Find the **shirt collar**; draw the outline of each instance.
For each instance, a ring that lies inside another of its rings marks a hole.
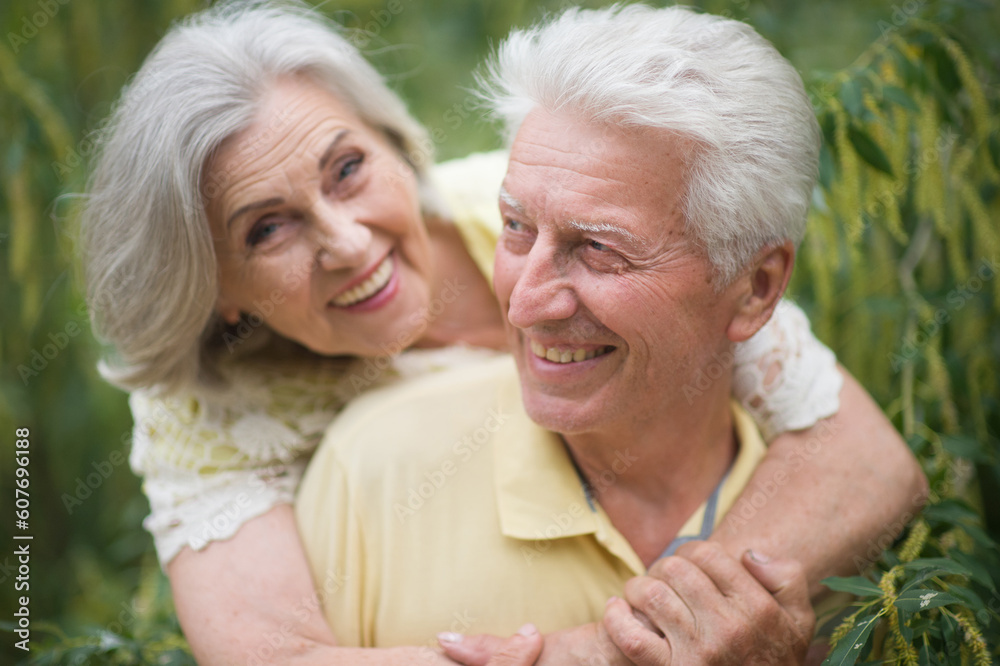
[[[498,393],[501,410],[514,416],[504,425],[493,449],[495,483],[501,530],[505,536],[525,540],[550,540],[593,533],[599,541],[637,573],[645,573],[645,568],[628,543],[613,526],[603,509],[597,504],[591,506],[581,480],[561,438],[535,424],[524,410],[516,367],[512,361],[499,380]],[[767,450],[755,422],[736,401],[732,401],[733,421],[739,445],[737,456],[722,482],[712,528],[718,524],[743,490]],[[676,538],[696,536],[702,532],[706,506],[703,502],[680,529]]]

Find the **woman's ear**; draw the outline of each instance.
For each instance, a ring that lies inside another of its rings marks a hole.
[[[239,322],[241,315],[239,308],[229,302],[225,297],[220,295],[216,303],[216,311],[228,325],[234,325]]]
[[[789,239],[780,245],[769,246],[758,253],[750,271],[740,277],[739,280],[745,281],[739,306],[727,329],[727,336],[731,342],[742,342],[753,336],[769,319],[785,291],[794,266],[795,246]]]

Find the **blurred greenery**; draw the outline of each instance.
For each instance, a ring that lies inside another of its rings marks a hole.
[[[1000,12],[994,2],[971,0],[868,1],[704,0],[693,5],[750,22],[802,70],[824,128],[823,184],[792,288],[820,335],[877,399],[919,453],[932,482],[935,503],[878,566],[859,610],[838,635],[865,644],[869,663],[989,663],[997,658],[1000,567],[994,543],[1000,536],[1000,384],[1000,280],[995,279],[1000,259],[1000,143],[996,73],[1000,70]],[[0,320],[0,494],[13,509],[15,428],[30,429],[32,645],[59,644],[37,663],[153,663],[189,663],[171,613],[169,593],[140,523],[147,510],[138,481],[126,468],[131,424],[124,394],[101,382],[94,369],[99,350],[90,335],[74,258],[73,194],[82,191],[91,147],[86,134],[100,125],[119,90],[174,19],[204,6],[195,0],[6,0],[0,8],[0,128]],[[443,159],[499,145],[494,129],[468,107],[471,70],[512,26],[529,23],[566,2],[403,0],[401,12],[385,22],[385,1],[324,2],[321,7],[350,30],[364,30],[372,40],[364,49],[431,130]],[[10,622],[17,597],[14,545],[0,549],[0,622]],[[927,588],[960,599],[927,611],[907,606],[902,591]],[[5,632],[0,657],[5,664],[25,658]],[[0,541],[12,545],[13,516],[1,519]],[[984,632],[993,656],[976,649],[976,632]]]

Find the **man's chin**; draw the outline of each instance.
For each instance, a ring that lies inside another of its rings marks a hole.
[[[547,430],[565,435],[571,435],[594,431],[598,424],[606,424],[608,420],[606,415],[602,414],[603,410],[594,409],[589,406],[591,401],[579,396],[572,397],[548,395],[522,386],[525,411],[534,422]]]

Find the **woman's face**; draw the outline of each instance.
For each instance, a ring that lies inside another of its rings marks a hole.
[[[303,78],[288,78],[275,83],[266,93],[253,125],[225,141],[208,165],[202,187],[220,272],[220,291],[217,308],[227,322],[236,323],[243,312],[251,324],[264,323],[278,333],[321,354],[374,356],[411,344],[422,331],[420,313],[429,301],[431,271],[429,242],[420,211],[415,173],[381,132],[371,129],[331,93]]]

